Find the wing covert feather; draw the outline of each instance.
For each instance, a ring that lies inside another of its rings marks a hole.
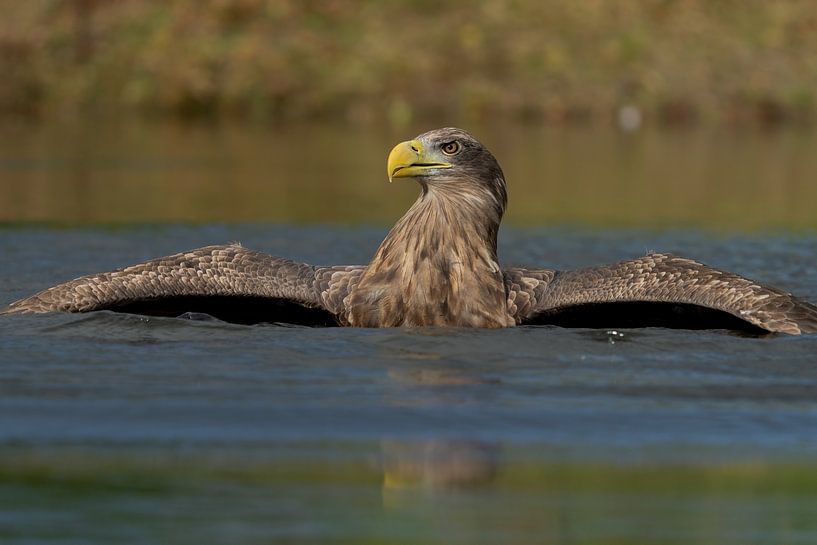
[[[53,287],[11,304],[4,312],[15,313],[60,311],[83,312],[112,308],[125,303],[174,297],[197,296],[250,297],[286,300],[311,308],[323,308],[335,314],[336,309],[326,306],[321,291],[332,291],[336,297],[342,294],[343,286],[337,287],[331,278],[320,284],[315,267],[249,250],[237,244],[205,247],[152,260],[113,271],[85,276]]]
[[[531,304],[520,306],[516,315],[518,324],[532,320],[539,314],[557,309],[590,304],[626,302],[655,302],[689,304],[726,312],[754,325],[770,331],[794,334],[817,331],[817,307],[780,290],[765,286],[735,274],[715,269],[692,260],[668,254],[651,254],[638,259],[620,262],[612,265],[569,271],[526,271],[522,269],[512,270],[523,286],[526,280],[530,286],[522,298],[531,298]]]

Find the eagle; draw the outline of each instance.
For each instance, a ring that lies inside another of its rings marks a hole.
[[[368,265],[314,266],[254,251],[237,244],[208,246],[111,271],[76,278],[10,304],[2,313],[81,312],[104,310],[163,316],[203,313],[234,323],[277,323],[371,327],[421,327],[425,326],[499,328],[531,324],[616,328],[653,326],[698,329],[712,328],[793,334],[817,332],[817,307],[786,292],[692,260],[665,253],[655,253],[609,265],[573,270],[539,268],[501,267],[497,257],[497,234],[507,202],[506,181],[501,167],[490,151],[468,132],[457,128],[440,128],[395,145],[387,158],[388,179],[407,178],[420,183],[421,195],[385,237]]]

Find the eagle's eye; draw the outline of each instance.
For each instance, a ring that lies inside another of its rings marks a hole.
[[[454,141],[443,144],[441,147],[442,152],[447,155],[454,155],[460,151],[460,144],[455,141]]]

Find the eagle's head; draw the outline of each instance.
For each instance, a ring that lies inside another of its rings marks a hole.
[[[506,185],[503,172],[496,159],[486,147],[467,132],[458,128],[441,128],[424,133],[411,140],[396,145],[389,154],[387,165],[387,173],[390,180],[403,177],[415,178],[423,188],[424,192],[463,196],[467,195],[491,197],[487,202],[497,207],[501,217],[507,201]]]

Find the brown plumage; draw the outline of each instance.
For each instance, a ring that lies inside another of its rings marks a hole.
[[[316,267],[244,249],[239,245],[205,247],[110,272],[87,276],[61,284],[9,305],[3,313],[64,311],[83,312],[106,309],[155,315],[179,315],[188,311],[206,312],[228,320],[248,323],[261,321],[373,327],[420,326],[502,327],[534,323],[597,327],[630,327],[651,325],[698,328],[722,327],[797,334],[817,331],[817,307],[787,293],[687,259],[665,254],[654,254],[608,266],[572,271],[514,268],[501,270],[496,251],[497,233],[507,200],[504,176],[494,156],[469,134],[457,128],[435,129],[393,148],[388,164],[388,176],[416,178],[423,190],[417,201],[390,231],[367,266]]]

